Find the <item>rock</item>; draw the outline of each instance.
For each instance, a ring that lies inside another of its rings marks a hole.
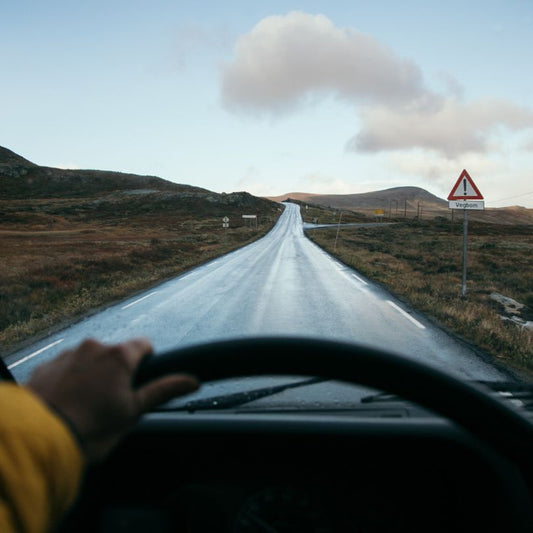
[[[520,303],[513,299],[500,294],[495,292],[490,294],[490,298],[499,303],[504,307],[506,313],[509,314],[520,315],[521,311],[526,305]]]

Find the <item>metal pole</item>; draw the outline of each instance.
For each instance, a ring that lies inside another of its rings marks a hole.
[[[467,287],[467,240],[468,228],[467,209],[463,209],[463,260],[462,283],[462,290],[461,294],[464,299],[466,297]]]
[[[334,247],[334,251],[336,251],[337,246],[337,242],[340,230],[342,216],[342,212],[341,210],[338,225],[338,227],[335,240]]]

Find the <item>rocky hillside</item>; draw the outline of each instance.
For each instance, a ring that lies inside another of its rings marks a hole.
[[[80,214],[90,213],[95,216],[106,216],[115,210],[136,213],[158,210],[196,211],[199,215],[205,212],[212,214],[219,209],[223,212],[225,207],[232,207],[253,212],[275,210],[274,205],[269,200],[255,197],[245,192],[239,192],[228,194],[220,194],[194,186],[174,183],[155,176],[143,176],[112,171],[63,169],[41,166],[27,160],[7,148],[0,147],[0,189],[2,193],[0,200],[4,202],[16,201],[40,200],[40,209],[45,209],[46,199],[70,199],[70,207],[63,204],[62,209]]]
[[[79,170],[61,169],[36,165],[11,151],[6,148],[0,147],[0,181],[3,198],[40,198],[85,196],[115,191],[136,190],[142,190],[208,193],[205,189],[184,185],[176,184],[155,176],[142,176],[117,172],[94,170]]]

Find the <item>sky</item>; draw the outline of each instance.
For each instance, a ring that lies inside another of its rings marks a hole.
[[[258,195],[277,195],[297,191],[315,193],[360,193],[400,186],[419,186],[445,199],[463,170],[467,170],[490,207],[520,205],[533,208],[533,0],[430,0],[268,1],[238,0],[185,2],[180,0],[17,0],[0,2],[0,144],[42,166],[101,169],[155,176],[220,192],[245,191]]]

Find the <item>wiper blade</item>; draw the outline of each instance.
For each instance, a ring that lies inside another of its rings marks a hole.
[[[515,404],[516,406],[521,407],[529,411],[533,410],[533,386],[530,384],[519,382],[503,382],[481,381],[476,382],[485,386],[495,393]]]
[[[304,380],[276,386],[266,387],[249,391],[238,392],[236,393],[190,401],[182,406],[172,409],[172,411],[184,411],[193,412],[201,410],[216,410],[229,409],[240,406],[258,399],[274,395],[289,389],[297,388],[328,381],[324,378],[310,378]]]
[[[490,391],[513,401],[520,401],[519,405],[530,409],[533,408],[533,386],[531,385],[518,382],[504,381],[486,381],[476,380],[475,383],[485,386]],[[397,402],[404,402],[405,400],[397,395],[384,392],[379,392],[362,398],[360,403]]]
[[[383,392],[380,392],[361,398],[361,403],[369,403],[386,402],[405,401],[398,396],[394,394]]]

